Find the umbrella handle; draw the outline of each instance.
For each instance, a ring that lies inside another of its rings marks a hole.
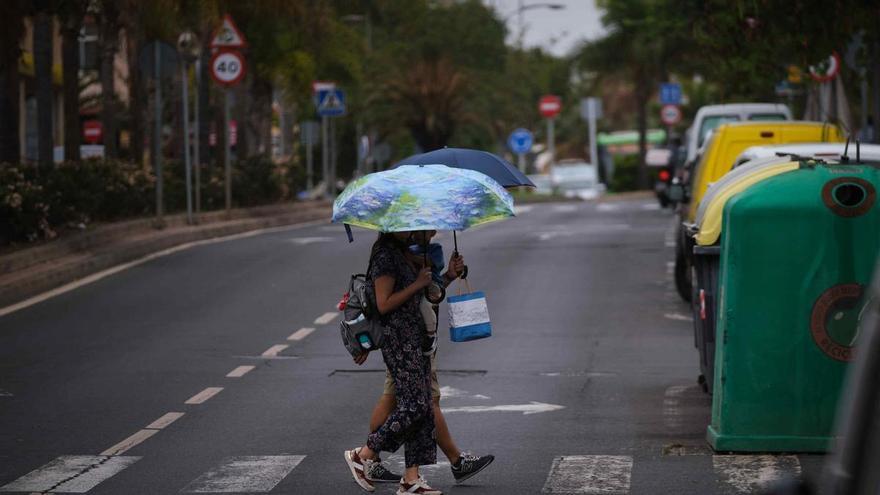
[[[467,279],[468,274],[469,270],[467,265],[465,265],[462,271],[460,275],[459,273],[459,277],[463,280]],[[453,253],[453,257],[457,257],[461,254],[456,249]]]

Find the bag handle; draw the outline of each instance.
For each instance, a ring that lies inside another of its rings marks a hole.
[[[468,293],[472,293],[473,291],[468,280],[464,278],[460,278],[461,282],[458,283],[458,295],[461,296],[462,294],[462,287],[466,285]]]

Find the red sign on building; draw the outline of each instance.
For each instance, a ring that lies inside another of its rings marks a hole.
[[[542,116],[546,118],[554,118],[561,112],[561,98],[555,95],[546,95],[541,97],[539,104],[539,111]]]

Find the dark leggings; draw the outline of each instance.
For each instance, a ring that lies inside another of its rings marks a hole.
[[[394,329],[389,329],[388,339],[382,351],[385,363],[395,383],[397,406],[385,422],[367,438],[367,446],[373,451],[397,452],[401,445],[405,445],[405,465],[409,467],[434,464],[436,460],[436,444],[431,387],[431,379],[430,358],[421,354],[420,339],[415,330],[399,332]]]

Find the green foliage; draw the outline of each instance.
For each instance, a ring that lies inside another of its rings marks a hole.
[[[611,192],[622,192],[638,190],[638,178],[639,158],[637,154],[618,156],[614,158],[614,170],[612,180],[609,188]]]
[[[155,177],[151,170],[127,162],[96,160],[88,160],[78,163],[69,162],[37,175],[35,168],[0,164],[0,245],[54,238],[58,229],[75,228],[95,222],[103,222],[148,216],[155,211]],[[293,199],[304,187],[305,175],[301,166],[291,163],[277,164],[263,157],[255,157],[234,163],[232,173],[233,204],[237,207],[255,206]],[[163,168],[163,187],[166,212],[184,211],[186,207],[185,184],[185,171],[181,162],[169,161]],[[225,207],[224,170],[218,166],[206,173],[202,198],[204,209],[219,209]]]

